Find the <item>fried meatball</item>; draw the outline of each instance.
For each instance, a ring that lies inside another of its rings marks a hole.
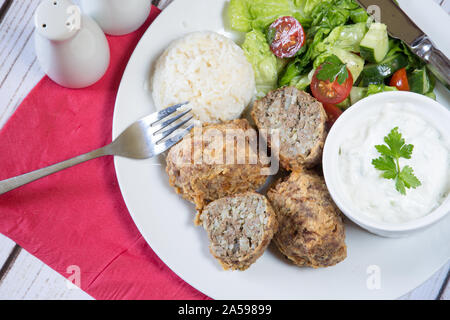
[[[269,244],[274,234],[277,230],[278,222],[274,212],[265,196],[255,193],[250,192],[233,196],[222,198],[207,205],[198,218],[198,222],[201,223],[207,232],[210,243],[209,249],[212,254],[220,263],[225,270],[245,270],[261,256]]]
[[[251,141],[257,137],[256,131],[249,124],[247,120],[240,119],[230,121],[220,124],[205,124],[200,128],[194,128],[193,132],[170,150],[166,159],[167,164],[166,171],[169,177],[169,182],[179,194],[196,205],[197,210],[201,210],[207,203],[229,195],[257,190],[265,183],[267,176],[263,172],[263,168],[268,167],[259,161],[258,153]],[[239,138],[234,139],[233,134]]]
[[[288,170],[295,170],[304,167],[311,168],[318,164],[321,159],[324,143],[327,134],[326,127],[327,116],[322,104],[306,92],[298,90],[294,87],[284,87],[269,93],[268,95],[254,103],[251,115],[259,130],[263,129],[268,130],[268,141],[269,147],[271,142],[270,135],[271,130],[279,129],[280,141],[279,152],[280,162],[283,167]]]
[[[345,232],[341,213],[332,200],[325,185],[324,179],[315,172],[306,170],[302,172],[294,172],[286,179],[277,183],[268,193],[268,197],[277,216],[279,224],[279,231],[274,237],[274,241],[281,252],[298,266],[309,266],[315,268],[333,266],[346,258]]]

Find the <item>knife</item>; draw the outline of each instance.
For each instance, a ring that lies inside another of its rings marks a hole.
[[[386,24],[390,36],[401,40],[407,44],[412,51],[414,53],[425,61],[430,71],[450,90],[450,60],[439,50],[435,46],[428,37],[400,8],[393,0],[356,0],[370,15],[372,10],[376,10],[376,5],[379,9],[381,23]]]

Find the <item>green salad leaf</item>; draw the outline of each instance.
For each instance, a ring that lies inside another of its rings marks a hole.
[[[359,46],[367,31],[366,23],[358,23],[354,24],[339,26],[333,29],[329,35],[321,42],[317,46],[317,51],[324,52],[329,50],[332,48],[339,48],[350,51],[355,52],[359,52],[360,48]]]
[[[350,11],[359,9],[360,7],[358,3],[355,2],[357,1],[351,0],[337,0],[335,3],[336,6],[346,9],[350,10]]]
[[[252,19],[249,11],[248,4],[248,0],[230,0],[228,9],[228,13],[230,18],[230,24],[232,29],[236,31],[243,32],[247,32],[252,30],[252,24],[251,26]]]
[[[264,34],[260,31],[254,30],[246,34],[244,44],[243,42],[242,48],[248,60],[252,65],[255,75],[255,79],[258,92],[262,94],[265,94],[276,87],[278,78],[278,71],[279,65],[276,57],[272,52]]]
[[[228,14],[230,18],[231,29],[242,32],[248,32],[253,29],[257,29],[262,31],[266,28],[278,18],[284,16],[294,16],[304,27],[310,24],[312,19],[307,16],[304,11],[305,5],[311,5],[309,1],[281,0],[230,0],[228,11]]]
[[[343,25],[347,22],[350,17],[350,12],[347,8],[338,6],[339,1],[323,1],[318,4],[313,10],[311,14],[313,18],[311,31],[314,33],[319,29],[327,29],[329,33],[333,29],[338,26]]]
[[[365,9],[361,8],[357,8],[359,9],[352,10],[350,13],[350,19],[355,23],[367,23],[367,21],[369,18],[369,17]]]
[[[391,76],[399,69],[406,68],[411,91],[436,99],[434,92],[435,78],[425,69],[425,63],[419,58],[401,41],[389,38],[389,51],[381,63],[368,63],[358,55],[360,44],[367,32],[369,17],[365,10],[354,0],[230,0],[228,11],[230,26],[234,30],[246,33],[243,48],[247,58],[253,67],[259,96],[277,87],[294,86],[305,91],[310,84],[315,70],[331,56],[337,57],[351,72],[355,86],[361,89],[355,89],[351,103],[369,95],[398,89],[387,85]],[[281,16],[291,16],[297,19],[302,25],[306,35],[306,39],[303,45],[293,58],[285,59],[277,58],[269,49],[275,33],[268,27]],[[329,66],[319,73],[323,78],[335,75],[339,82],[345,78],[346,69],[337,65]]]
[[[334,0],[296,0],[294,1],[297,8],[301,8],[305,16],[311,16],[313,12],[314,9],[319,5],[324,2],[331,2]]]
[[[297,86],[298,81],[308,75],[311,70],[312,66],[312,60],[308,56],[308,49],[305,49],[301,54],[296,56],[297,57],[290,61],[285,69],[281,74],[278,84],[280,87],[287,86]],[[304,48],[308,48],[305,45]]]
[[[272,23],[278,18],[284,16],[290,16],[294,14],[295,10],[294,3],[290,0],[251,0],[249,7],[250,14],[253,19],[252,24],[253,29],[263,29],[267,27]]]

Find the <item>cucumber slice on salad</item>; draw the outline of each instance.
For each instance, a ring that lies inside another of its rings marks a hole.
[[[353,87],[350,93],[350,97],[351,105],[352,105],[359,101],[365,97],[366,97],[368,90],[368,88],[357,87]]]
[[[383,84],[385,79],[391,76],[397,71],[402,68],[406,67],[408,64],[408,58],[404,54],[400,53],[396,53],[388,57],[378,64],[369,64],[365,66],[361,73],[359,85],[365,87],[371,84]]]
[[[374,22],[376,23],[372,23],[368,31],[363,39],[360,44],[360,52],[362,57],[371,62],[376,63],[382,62],[389,50],[389,39],[387,31],[387,27],[385,24]]]
[[[427,72],[426,67],[422,67],[424,68],[418,69],[413,71],[408,78],[408,80],[410,87],[410,91],[421,94],[426,94],[432,91],[432,86],[430,77]]]
[[[332,48],[331,50],[321,54],[315,60],[313,66],[314,69],[318,68],[326,59],[328,57],[333,54],[337,56],[341,61],[341,62],[346,64],[349,71],[351,72],[354,82],[355,83],[358,78],[363,70],[365,61],[359,56],[346,50],[338,48]]]
[[[341,61],[347,65],[347,67],[351,73],[354,81],[355,83],[358,78],[363,70],[364,66],[364,59],[363,59],[357,55],[345,50],[336,48],[331,51],[341,60]]]

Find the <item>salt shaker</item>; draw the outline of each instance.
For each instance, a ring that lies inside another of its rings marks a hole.
[[[81,88],[89,86],[98,81],[104,74],[109,66],[110,56],[109,46],[106,37],[97,23],[88,16],[81,14],[81,10],[69,0],[43,0],[35,12],[35,48],[38,60],[45,73],[54,81],[62,86],[70,88]]]
[[[81,6],[84,13],[92,17],[100,26],[105,33],[111,35],[122,35],[133,32],[141,26],[147,19],[151,9],[151,0],[145,0],[81,0]]]

